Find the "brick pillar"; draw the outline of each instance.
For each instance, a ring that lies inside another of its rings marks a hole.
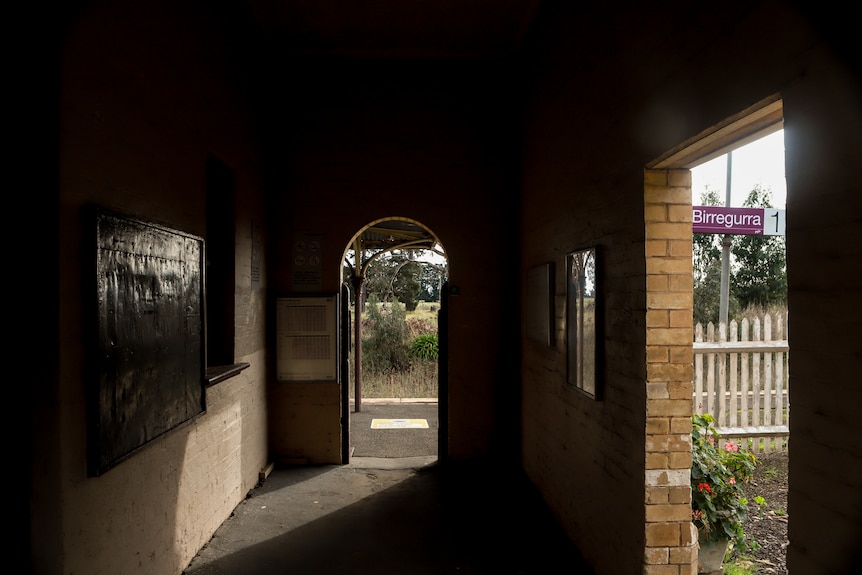
[[[692,575],[697,573],[697,535],[691,520],[691,492],[690,488],[693,336],[692,317],[693,295],[691,206],[691,174],[689,170],[645,170],[646,288],[647,427],[646,431],[645,528],[644,575]]]

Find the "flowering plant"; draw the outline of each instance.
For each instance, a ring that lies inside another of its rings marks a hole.
[[[702,540],[713,541],[725,538],[741,548],[746,544],[742,524],[747,515],[747,500],[744,495],[742,485],[750,480],[758,461],[754,454],[730,441],[723,441],[714,427],[715,418],[708,414],[693,414],[691,483],[692,493],[692,518]]]

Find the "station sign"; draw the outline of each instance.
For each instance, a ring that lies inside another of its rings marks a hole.
[[[693,206],[692,221],[692,233],[704,233],[742,235],[785,235],[786,219],[786,213],[784,209],[766,208],[742,208],[719,206]]]

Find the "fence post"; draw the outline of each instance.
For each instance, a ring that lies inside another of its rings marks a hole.
[[[742,401],[741,410],[741,426],[746,427],[750,424],[749,415],[749,402],[750,382],[749,363],[750,353],[741,353],[741,374],[742,382],[741,397]],[[741,335],[742,341],[750,342],[750,327],[748,318],[742,319],[742,331]]]
[[[694,407],[697,414],[702,414],[704,409],[703,400],[703,354],[699,353],[694,356],[695,366],[695,403]],[[703,326],[699,322],[695,327],[695,342],[703,342]]]
[[[709,353],[707,357],[707,413],[714,415],[716,414],[715,405],[715,365],[716,353]],[[707,341],[711,343],[715,343],[714,332],[714,324],[710,321],[707,326]]]
[[[765,350],[764,355],[764,419],[763,424],[769,426],[773,424],[772,403],[773,375],[773,353]],[[764,341],[772,341],[772,317],[769,313],[764,318]],[[764,451],[768,452],[772,451],[770,438],[764,439]]]
[[[730,397],[729,420],[729,426],[734,427],[738,425],[739,398],[738,379],[738,353],[729,353]],[[732,320],[730,326],[729,341],[734,342],[738,342],[738,326],[736,320]]]
[[[752,403],[752,425],[756,427],[762,425],[761,402],[761,372],[760,367],[761,361],[761,352],[752,354],[752,390],[753,394]],[[753,335],[752,341],[762,341],[761,334],[761,327],[760,318],[754,318]],[[754,438],[753,452],[760,452],[760,438]]]
[[[784,417],[784,372],[785,352],[777,352],[775,355],[775,386],[776,392],[775,409],[776,419],[775,423],[779,425],[785,425],[789,423]],[[786,334],[782,316],[777,313],[776,320],[776,333],[779,339],[788,339]]]

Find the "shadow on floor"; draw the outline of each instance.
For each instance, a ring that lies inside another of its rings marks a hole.
[[[237,509],[187,569],[187,575],[355,574],[406,575],[440,574],[543,575],[564,569],[569,574],[593,574],[569,539],[562,532],[531,485],[520,474],[487,467],[447,464],[382,469],[352,465],[275,470]]]
[[[356,454],[347,465],[306,466],[277,469],[243,501],[184,572],[188,575],[333,575],[344,574],[404,575],[447,574],[470,575],[542,575],[562,571],[575,575],[593,575],[577,549],[559,527],[540,496],[521,471],[492,465],[440,463],[437,458],[437,404],[425,404],[418,406],[364,405],[361,412],[351,414],[351,435]],[[428,420],[428,429],[372,429],[371,421],[376,418],[420,418]]]

